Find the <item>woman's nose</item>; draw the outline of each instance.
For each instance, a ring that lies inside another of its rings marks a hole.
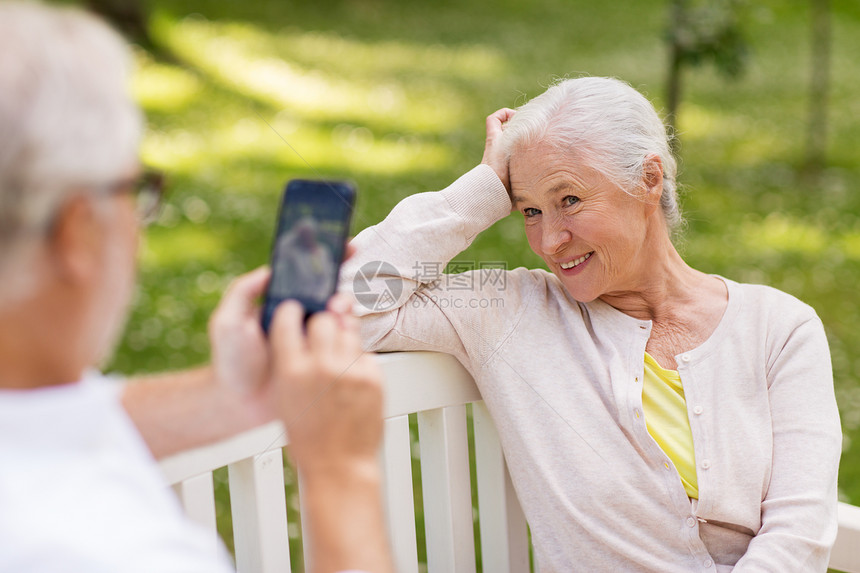
[[[557,216],[546,222],[542,234],[542,248],[545,254],[552,254],[557,252],[567,243],[571,241],[572,237],[572,233],[565,225],[563,220]]]

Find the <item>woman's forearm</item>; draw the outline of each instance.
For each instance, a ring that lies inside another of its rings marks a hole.
[[[341,274],[341,289],[352,291],[357,281],[371,293],[389,292],[392,278],[401,282],[397,304],[361,304],[364,299],[359,296],[359,315],[397,308],[424,284],[431,283],[441,277],[447,263],[470,245],[479,233],[510,213],[511,204],[506,190],[496,174],[487,165],[481,165],[463,176],[443,191],[413,195],[400,202],[382,222],[361,232],[352,242],[357,252],[343,267]]]

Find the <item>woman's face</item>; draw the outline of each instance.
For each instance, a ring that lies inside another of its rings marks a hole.
[[[605,295],[637,290],[638,279],[649,268],[644,256],[648,218],[655,210],[655,205],[630,195],[597,172],[551,146],[540,145],[516,151],[510,159],[510,177],[514,209],[524,216],[526,234],[531,248],[544,259],[551,271],[556,274],[573,298],[581,302],[588,302]]]

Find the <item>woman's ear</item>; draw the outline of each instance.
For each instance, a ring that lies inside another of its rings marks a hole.
[[[645,196],[649,203],[659,204],[662,195],[663,187],[663,169],[662,162],[659,156],[655,155],[649,155],[643,163],[642,182],[645,192]]]

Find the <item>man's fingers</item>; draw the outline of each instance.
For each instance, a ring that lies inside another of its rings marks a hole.
[[[270,329],[270,342],[276,349],[274,354],[277,358],[285,354],[284,359],[288,361],[297,359],[308,349],[302,329],[302,325],[304,314],[304,309],[297,301],[289,300],[282,303],[276,308]]]
[[[308,344],[313,355],[329,362],[329,366],[333,366],[335,375],[343,374],[338,369],[342,368],[346,371],[363,353],[359,333],[358,320],[352,316],[335,314],[330,312],[316,313],[308,323]]]
[[[345,261],[352,257],[357,251],[357,246],[353,245],[350,238],[350,242],[347,243],[345,247],[344,261]]]
[[[256,300],[264,293],[271,274],[269,267],[261,267],[235,279],[226,290],[221,302],[221,309],[228,314],[243,315],[252,313],[257,308]]]
[[[346,352],[353,353],[358,353],[363,352],[360,335],[359,320],[353,316],[349,315],[342,315],[339,326],[342,332],[341,342]]]
[[[341,316],[351,315],[352,307],[352,297],[345,293],[337,293],[328,300],[327,309],[331,312]]]
[[[308,344],[313,354],[319,357],[324,357],[330,360],[335,356],[336,351],[340,345],[341,330],[338,324],[338,319],[333,313],[327,312],[320,312],[314,314],[307,323],[307,336]]]

